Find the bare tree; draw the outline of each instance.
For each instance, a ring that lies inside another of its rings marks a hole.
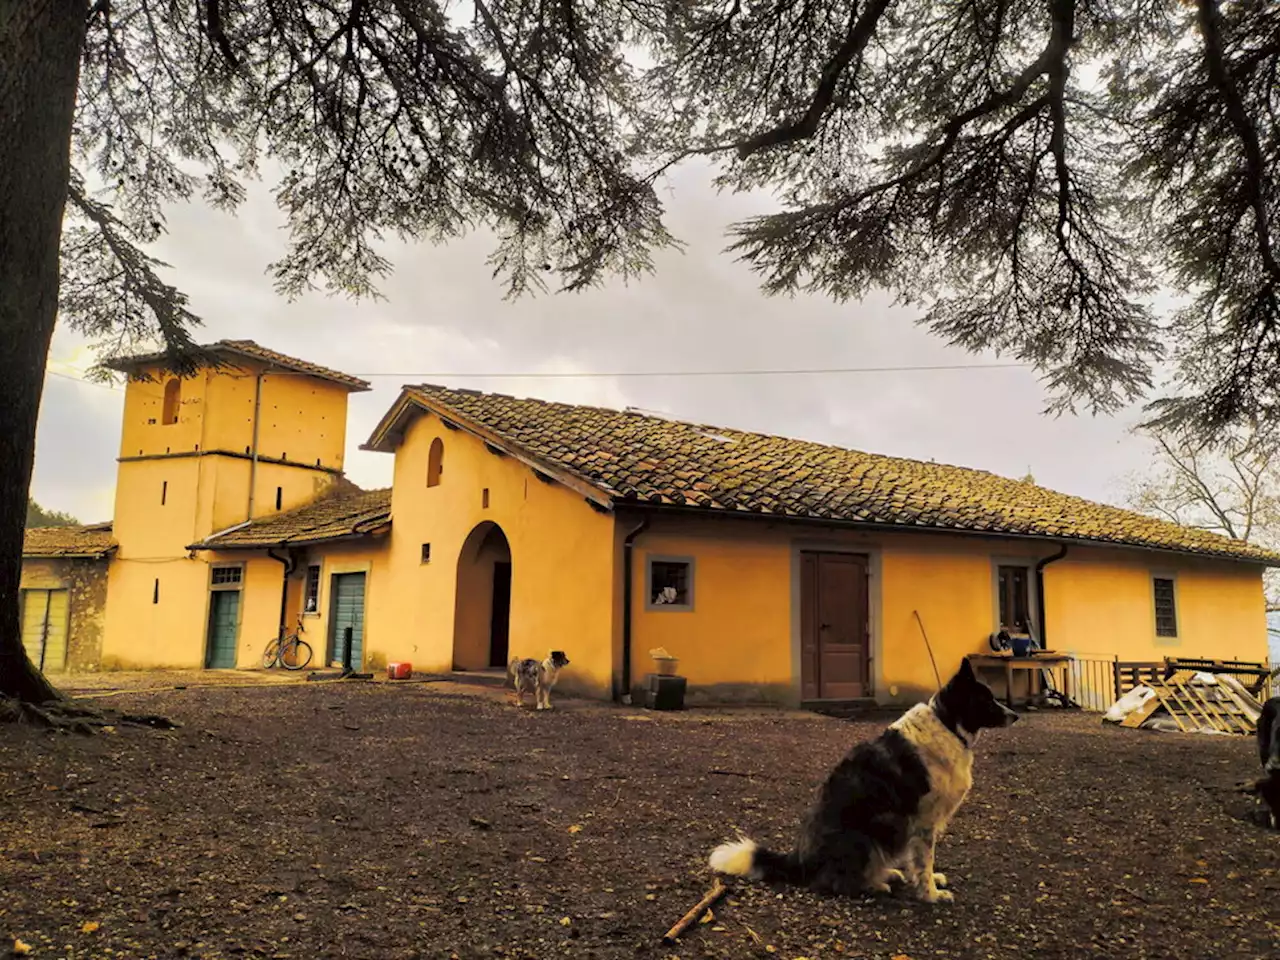
[[[921,308],[921,322],[951,342],[975,350],[992,348],[1034,363],[1048,381],[1052,411],[1109,411],[1151,393],[1153,361],[1171,352],[1179,375],[1151,415],[1208,437],[1226,424],[1280,421],[1280,264],[1276,236],[1280,155],[1280,4],[1266,0],[436,0],[0,0],[0,463],[0,692],[32,700],[56,695],[23,656],[17,633],[18,559],[44,367],[56,316],[86,332],[108,353],[159,340],[178,371],[190,368],[194,315],[145,249],[165,228],[165,205],[194,197],[233,210],[268,157],[285,169],[274,193],[292,232],[287,254],[270,269],[285,296],[311,288],[370,297],[389,266],[377,243],[386,236],[443,241],[482,224],[499,236],[492,263],[514,294],[551,285],[574,291],[610,275],[648,271],[653,249],[672,244],[653,185],[667,168],[694,154],[715,158],[726,188],[773,190],[783,209],[735,226],[735,248],[775,294],[811,290],[843,300],[880,287]],[[1165,319],[1150,304],[1160,288],[1185,294],[1186,307]]]
[[[1140,432],[1156,445],[1157,457],[1152,469],[1133,478],[1127,501],[1133,509],[1186,526],[1212,531],[1232,538],[1280,550],[1280,441],[1272,433],[1259,431],[1256,427],[1232,431],[1211,445],[1184,430],[1148,429]],[[1267,612],[1280,611],[1280,571],[1266,572]]]

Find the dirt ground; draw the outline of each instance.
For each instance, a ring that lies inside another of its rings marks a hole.
[[[1231,791],[1257,764],[1250,740],[1105,729],[1095,715],[1038,713],[979,742],[976,787],[940,847],[938,868],[948,874],[957,902],[928,906],[886,897],[843,901],[737,881],[712,918],[666,948],[659,938],[711,885],[705,861],[711,846],[741,830],[784,848],[818,781],[854,740],[876,733],[880,724],[760,710],[661,714],[559,698],[550,714],[509,706],[500,690],[445,683],[194,683],[173,676],[115,695],[98,681],[98,703],[125,710],[163,713],[185,724],[173,734],[128,728],[91,739],[8,725],[0,731],[0,936],[0,953],[18,938],[39,958],[623,958],[1043,958],[1259,958],[1280,956],[1280,837],[1248,821],[1253,802]]]

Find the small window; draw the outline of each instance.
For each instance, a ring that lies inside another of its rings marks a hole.
[[[311,614],[318,614],[321,568],[319,564],[308,565],[306,577],[304,604],[304,613]]]
[[[489,506],[490,500],[490,493],[489,488],[483,488],[482,493],[482,508],[486,510]]]
[[[162,484],[161,504],[162,506],[166,505],[167,499],[167,481],[163,481]]]
[[[650,559],[648,566],[647,605],[650,609],[669,610],[690,610],[693,605],[693,563],[691,559],[665,558],[667,559]]]
[[[153,604],[159,604],[160,582],[157,577],[154,581],[153,590]]]
[[[427,487],[437,486],[440,482],[443,465],[443,444],[441,439],[437,437],[432,441],[429,451],[427,478]]]
[[[430,543],[423,543],[421,546],[421,561],[423,564],[430,562],[431,554],[431,547]]]
[[[166,382],[164,389],[162,411],[162,424],[174,424],[178,423],[181,400],[181,381],[177,378],[172,378]]]
[[[278,512],[282,507],[282,501],[283,491],[282,487],[277,487],[275,499],[275,508]]]
[[[1174,579],[1157,577],[1153,581],[1154,606],[1156,633],[1158,637],[1174,638],[1178,637],[1177,626],[1175,587]]]
[[[1029,585],[1028,568],[1022,566],[1002,565],[998,567],[998,596],[1000,627],[1011,632],[1024,633],[1028,631],[1029,619]]]
[[[223,567],[214,567],[212,571],[212,585],[217,586],[226,586],[239,585],[242,581],[242,568],[238,566],[227,566]]]

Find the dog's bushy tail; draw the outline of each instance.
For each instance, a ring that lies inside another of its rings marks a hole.
[[[804,880],[804,872],[797,856],[794,852],[782,854],[760,847],[751,839],[741,838],[736,841],[723,843],[712,851],[709,858],[709,865],[713,871],[730,876],[740,876],[771,883],[782,883],[801,884]]]

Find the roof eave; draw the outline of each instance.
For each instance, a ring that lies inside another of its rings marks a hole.
[[[230,345],[220,345],[218,350],[266,367],[284,370],[298,375],[307,376],[345,387],[351,393],[371,391],[371,386],[369,382],[349,375],[331,376],[290,364],[285,364],[259,356]]]
[[[815,526],[828,526],[877,532],[941,534],[1030,541],[1144,551],[1193,557],[1197,559],[1250,564],[1266,568],[1280,568],[1280,554],[1266,559],[1221,553],[1067,535],[1035,534],[918,524],[897,524],[884,522],[849,520],[809,516],[675,504],[660,504],[633,498],[619,498],[615,503],[615,510],[688,515],[730,520],[740,519]]]
[[[56,552],[44,551],[30,552],[24,551],[22,557],[26,559],[106,559],[117,551],[117,547],[113,546],[102,550],[75,552]]]
[[[411,409],[420,406],[410,387],[402,386],[400,394],[377,424],[367,440],[359,445],[358,449],[371,452],[394,453],[397,445],[392,439],[391,435],[402,419]]]
[[[225,343],[216,343],[190,351],[191,357],[213,363],[219,358],[247,361],[270,369],[274,368],[302,376],[306,376],[343,387],[353,393],[368,392],[373,388],[370,382],[349,375],[333,376],[268,359]],[[99,363],[101,367],[123,373],[133,373],[145,367],[161,365],[166,361],[167,355],[160,352],[129,357],[109,358]]]
[[[332,537],[310,538],[303,537],[250,543],[236,542],[223,543],[217,542],[205,542],[187,546],[188,550],[215,552],[227,552],[245,550],[267,550],[280,548],[301,547],[378,538],[384,535],[389,526],[389,522],[385,521],[373,529],[366,531],[340,534]]]

